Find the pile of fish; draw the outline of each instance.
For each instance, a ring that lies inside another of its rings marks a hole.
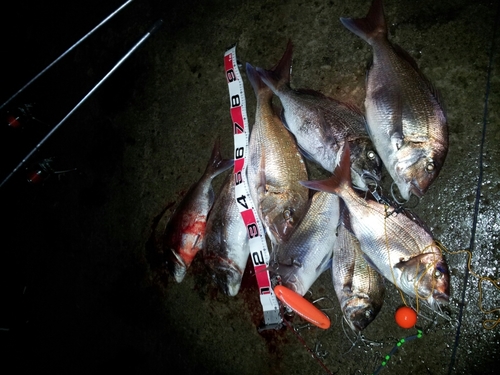
[[[374,0],[367,16],[360,19],[340,19],[343,25],[373,47],[373,61],[367,75],[364,111],[351,104],[341,102],[313,90],[292,88],[290,82],[293,47],[290,41],[282,58],[272,69],[267,70],[247,64],[246,71],[258,101],[250,137],[247,176],[251,196],[271,244],[271,274],[285,286],[303,296],[323,272],[330,268],[334,287],[346,322],[356,332],[363,330],[377,315],[383,303],[385,290],[384,280],[388,280],[407,295],[425,301],[432,308],[449,299],[449,271],[441,250],[423,221],[377,193],[382,166],[386,168],[404,199],[408,200],[411,195],[422,197],[439,174],[448,150],[448,138],[446,118],[434,87],[422,74],[409,54],[388,40],[382,0]],[[228,174],[216,200],[211,185],[212,179],[232,166],[232,160],[222,159],[217,142],[205,173],[191,189],[168,223],[163,238],[166,262],[177,282],[181,282],[195,255],[199,252],[215,281],[226,294],[233,296],[238,293],[249,254],[247,232],[235,202],[233,174]],[[331,177],[323,181],[309,181],[305,159],[322,167]],[[279,98],[280,108],[272,104],[275,96]]]

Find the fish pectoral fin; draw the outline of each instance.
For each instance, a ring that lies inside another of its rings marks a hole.
[[[258,178],[257,191],[259,197],[263,196],[267,193],[267,189],[265,172],[263,169],[259,168],[258,174]]]
[[[289,265],[281,263],[278,263],[277,267],[276,267],[271,271],[274,273],[280,276],[281,277],[283,282],[289,282],[293,276],[296,269],[293,265]]]
[[[398,132],[394,132],[391,136],[391,143],[392,147],[396,150],[400,150],[403,146],[404,142],[402,134]]]
[[[434,264],[438,262],[440,258],[440,255],[436,253],[431,252],[429,253],[423,253],[412,257],[408,259],[400,259],[400,261],[394,265],[395,268],[402,269],[408,267],[415,267],[419,266],[426,267],[427,264]]]
[[[316,269],[317,274],[321,274],[331,267],[332,267],[332,262],[333,248],[332,251],[325,255],[325,256]]]
[[[298,148],[301,155],[308,160],[313,161],[314,161],[314,159],[312,155],[302,147],[301,146],[301,145],[297,143]]]
[[[265,185],[265,189],[266,193],[275,194],[282,194],[286,192],[281,188],[270,185]]]
[[[429,137],[428,134],[422,134],[421,132],[415,131],[409,131],[412,130],[416,130],[414,129],[408,129],[408,131],[405,130],[405,142],[414,143],[423,143],[429,141]]]
[[[193,243],[192,248],[201,247],[202,242],[201,239],[202,241],[202,236],[199,234],[198,234],[195,239]],[[201,246],[198,246],[199,245]]]
[[[398,160],[395,166],[396,171],[403,171],[409,168],[420,160],[421,158],[425,158],[425,154],[423,150],[419,147],[414,147],[410,144],[406,144],[403,148],[398,151]]]

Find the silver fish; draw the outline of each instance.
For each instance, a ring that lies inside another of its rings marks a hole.
[[[350,226],[348,210],[342,209],[343,203],[341,200],[341,221],[337,230],[337,240],[333,250],[332,265],[332,279],[335,291],[339,301],[345,320],[353,331],[359,332],[367,327],[375,318],[379,312],[383,304],[385,292],[384,278],[374,269],[370,267],[364,258],[363,253],[359,242],[349,228]]]
[[[207,266],[212,277],[215,282],[226,295],[235,296],[239,291],[243,275],[250,251],[247,230],[238,209],[235,198],[235,184],[233,174],[229,174],[225,181],[209,215],[207,223],[205,239],[202,254],[205,265]]]
[[[304,218],[287,243],[274,247],[272,254],[272,258],[274,264],[271,268],[271,273],[280,275],[283,285],[303,296],[309,289],[317,278],[330,266],[333,249],[336,240],[335,229],[339,220],[339,199],[334,195],[321,192],[313,195],[311,204]]]
[[[447,264],[440,249],[429,232],[405,215],[392,214],[387,206],[372,200],[366,200],[358,195],[351,187],[349,172],[349,147],[344,147],[340,165],[336,168],[332,177],[323,181],[313,181],[301,182],[306,186],[312,189],[330,192],[339,196],[345,203],[349,211],[352,230],[359,241],[365,258],[369,264],[406,294],[426,301],[433,309],[437,302],[447,302],[449,298],[449,274]]]
[[[246,68],[248,77],[254,90],[257,100],[255,120],[251,133],[249,145],[249,161],[247,173],[252,199],[255,205],[268,234],[273,244],[287,241],[306,212],[308,206],[309,190],[297,182],[308,178],[306,166],[293,137],[286,129],[276,114],[272,103],[273,93],[262,81],[259,75],[251,65],[247,63]],[[280,71],[283,67],[278,64],[274,71]]]
[[[371,45],[373,50],[373,62],[367,74],[365,106],[369,134],[384,164],[398,188],[402,197],[408,199],[412,193],[419,197],[424,195],[441,170],[448,150],[448,127],[446,117],[439,96],[431,83],[423,75],[410,55],[400,47],[390,43],[387,37],[387,27],[384,15],[382,0],[374,0],[366,17],[359,19],[341,18],[342,24],[348,29]]]
[[[280,71],[289,73],[287,74],[256,68],[263,80],[279,98],[283,107],[284,123],[290,131],[294,135],[301,150],[306,157],[316,162],[326,170],[332,172],[336,166],[338,153],[344,141],[348,141],[351,149],[351,163],[353,183],[360,189],[367,190],[367,185],[380,180],[382,164],[368,135],[365,125],[365,120],[361,110],[354,105],[338,101],[313,90],[295,90],[290,87],[290,71],[292,60],[293,47],[290,41],[279,64],[288,68]]]
[[[198,251],[202,248],[205,231],[207,216],[214,202],[214,194],[212,186],[212,180],[218,175],[233,166],[233,159],[222,159],[220,152],[220,141],[216,140],[211,156],[205,171],[197,183],[193,184],[173,214],[166,226],[162,239],[162,246],[166,255],[166,263],[169,270],[177,282],[181,282],[185,276],[187,270]]]

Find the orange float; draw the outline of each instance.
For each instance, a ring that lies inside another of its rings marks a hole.
[[[280,301],[291,309],[304,319],[322,329],[328,329],[330,326],[330,320],[328,316],[299,294],[281,285],[277,285],[274,289],[276,296]]]
[[[411,308],[406,306],[401,306],[403,307],[398,308],[395,313],[395,318],[396,322],[400,327],[405,328],[411,328],[416,325],[417,318],[417,314],[414,309]]]

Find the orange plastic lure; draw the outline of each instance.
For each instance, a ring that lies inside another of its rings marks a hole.
[[[275,294],[280,301],[294,311],[304,319],[322,329],[328,329],[330,326],[330,320],[328,316],[317,308],[311,303],[305,299],[299,294],[281,285],[277,285],[274,289]]]

